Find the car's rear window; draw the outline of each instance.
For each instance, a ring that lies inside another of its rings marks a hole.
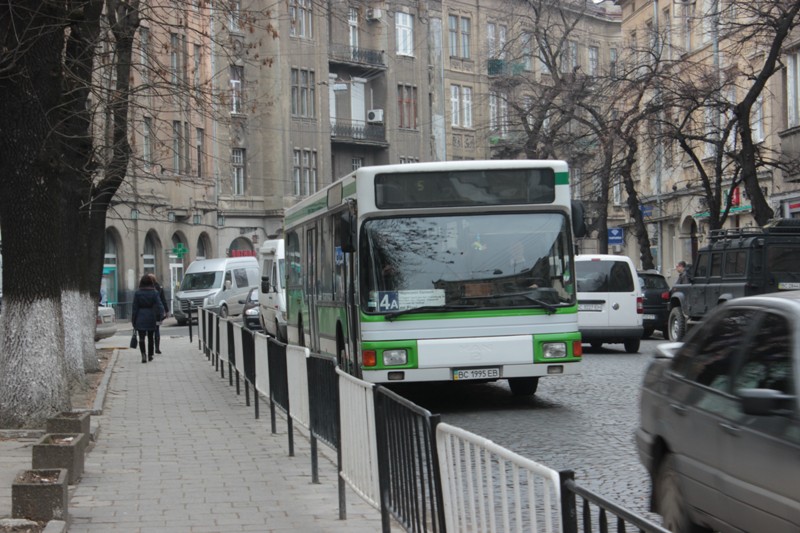
[[[622,261],[576,261],[577,288],[578,292],[630,292],[634,290],[634,283],[629,265]]]
[[[663,276],[640,274],[639,277],[642,285],[642,289],[669,289],[669,285],[666,280]]]

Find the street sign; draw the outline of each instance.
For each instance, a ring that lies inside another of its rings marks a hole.
[[[643,218],[650,218],[653,216],[654,206],[652,205],[644,205],[640,206],[641,213]]]
[[[608,228],[608,245],[623,245],[624,236],[624,232],[622,228]]]

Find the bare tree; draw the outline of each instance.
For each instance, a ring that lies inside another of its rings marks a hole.
[[[0,216],[5,240],[3,337],[0,341],[0,427],[40,427],[46,417],[70,407],[69,388],[81,386],[85,373],[97,367],[93,333],[103,262],[106,215],[116,202],[132,170],[143,162],[134,157],[130,141],[139,125],[130,118],[138,106],[147,106],[152,100],[136,98],[144,90],[169,103],[198,99],[197,107],[211,113],[220,96],[212,84],[190,83],[185,62],[181,63],[182,73],[154,61],[142,67],[148,70],[146,83],[134,74],[137,33],[143,20],[168,36],[173,31],[196,31],[206,46],[216,37],[207,33],[205,27],[189,30],[178,10],[193,9],[187,4],[142,5],[139,0],[73,0],[65,1],[0,1],[0,34],[4,44],[0,54],[0,148]],[[265,35],[277,35],[270,27],[254,28],[266,10],[216,14]],[[269,67],[268,59],[259,57],[256,44],[248,60]],[[205,2],[196,2],[196,10],[209,9]],[[225,48],[222,42],[215,44],[218,53]]]

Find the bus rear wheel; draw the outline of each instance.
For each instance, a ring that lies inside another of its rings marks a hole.
[[[535,394],[538,387],[539,377],[525,377],[523,378],[509,378],[508,380],[511,391],[514,396],[531,396]]]

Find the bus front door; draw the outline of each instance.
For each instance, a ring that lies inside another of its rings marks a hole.
[[[317,258],[317,232],[316,228],[307,229],[306,238],[306,264],[305,266],[307,274],[305,278],[307,285],[305,292],[306,296],[306,307],[308,311],[308,322],[306,326],[309,332],[310,341],[306,346],[315,352],[319,352],[318,319],[317,298],[317,294],[319,283],[319,272]]]

